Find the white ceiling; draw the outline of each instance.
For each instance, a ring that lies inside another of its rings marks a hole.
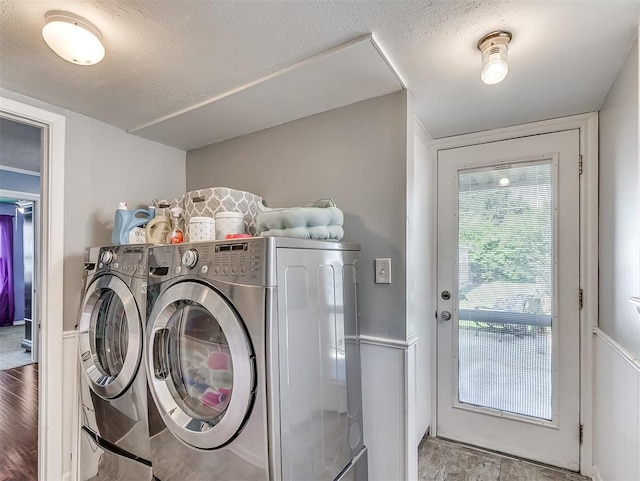
[[[0,87],[70,109],[130,131],[226,93],[344,43],[371,33],[416,99],[415,114],[434,138],[598,110],[635,36],[639,19],[640,0],[407,0],[385,1],[347,0],[330,1],[310,0],[287,1],[89,0],[0,0]],[[62,60],[49,50],[40,33],[46,11],[67,10],[87,18],[101,30],[107,51],[105,59],[93,67],[81,67]],[[510,73],[504,83],[486,87],[479,79],[480,55],[476,48],[477,40],[487,32],[504,28],[514,33],[509,52]]]

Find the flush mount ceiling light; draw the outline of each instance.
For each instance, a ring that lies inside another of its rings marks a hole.
[[[45,14],[46,23],[42,30],[43,37],[48,46],[58,55],[68,61],[78,65],[92,65],[98,63],[104,58],[105,52],[100,31],[92,24],[85,19],[68,12],[52,11]]]
[[[496,84],[502,81],[507,76],[508,70],[507,58],[508,50],[508,45],[512,38],[512,33],[505,31],[495,31],[486,35],[480,39],[477,45],[482,55],[482,65],[481,78],[484,83],[490,85]]]

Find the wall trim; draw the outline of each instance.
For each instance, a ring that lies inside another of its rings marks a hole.
[[[597,327],[593,329],[593,334],[599,337],[604,341],[612,348],[627,362],[640,373],[640,357],[636,356],[625,348],[605,332],[601,329]]]
[[[577,115],[547,120],[434,140],[432,146],[437,156],[437,151],[568,130],[579,129],[580,143],[580,154],[583,158],[583,173],[580,179],[580,282],[583,292],[584,306],[580,313],[580,421],[583,426],[583,442],[580,448],[580,472],[586,476],[591,476],[593,459],[593,329],[598,323],[598,164],[598,112]],[[433,406],[437,406],[437,376],[433,376],[432,397]],[[437,434],[437,412],[434,412],[432,423],[432,437]],[[434,324],[432,333],[437,343],[437,324]]]
[[[66,471],[63,476],[63,481],[74,481],[78,479],[78,470],[79,434],[81,419],[81,414],[79,396],[78,373],[77,369],[78,367],[76,346],[77,346],[77,330],[63,331],[63,343],[65,346],[65,354],[72,355],[71,365],[72,367],[71,371],[65,374],[69,376],[69,380],[65,384],[65,391],[70,397],[72,418],[70,422],[65,422],[64,429],[71,429],[70,438],[71,443],[69,447],[71,450],[71,465],[69,471]],[[73,349],[65,344],[72,343]]]
[[[474,145],[529,136],[549,133],[580,128],[584,128],[587,124],[594,116],[597,118],[597,111],[588,113],[552,119],[496,129],[494,130],[477,132],[451,137],[436,139],[433,141],[433,145],[436,150],[446,150],[465,146]]]
[[[593,481],[604,481],[600,474],[598,469],[596,465],[594,465],[593,468],[593,475],[592,477]]]
[[[405,350],[417,342],[418,338],[414,337],[407,340],[397,340],[388,338],[372,336],[364,335],[360,335],[360,342],[363,344],[375,345],[385,347]]]
[[[62,440],[63,420],[60,414],[63,409],[63,352],[62,343],[63,321],[63,293],[64,229],[60,228],[64,223],[64,181],[66,120],[63,116],[0,96],[0,116],[43,128],[42,154],[41,229],[41,269],[39,283],[41,290],[38,309],[41,328],[39,394],[38,403],[38,475],[39,479],[63,479],[63,444]]]
[[[33,171],[12,167],[8,166],[0,165],[0,170],[16,173],[21,174],[40,177],[42,175],[38,172]]]

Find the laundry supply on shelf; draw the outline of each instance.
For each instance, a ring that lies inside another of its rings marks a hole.
[[[155,202],[154,212],[155,210],[155,217],[146,224],[145,232],[146,236],[146,242],[155,244],[164,243],[167,241],[167,236],[171,231],[171,221],[168,213],[169,203]]]
[[[262,197],[252,193],[227,187],[212,187],[190,191],[178,198],[166,202],[172,207],[181,207],[184,211],[184,221],[187,226],[192,217],[204,217],[215,218],[216,214],[223,212],[242,212],[246,233],[254,236],[258,234],[256,218],[259,213],[268,208],[264,206]]]
[[[115,212],[114,226],[112,233],[112,244],[115,245],[146,243],[146,233],[144,227],[154,216],[155,210],[153,207],[146,209],[138,209],[134,211],[129,210],[126,202],[120,202],[118,208]]]
[[[171,209],[170,208],[171,214],[172,229],[168,236],[169,243],[174,244],[179,244],[184,242],[184,235],[183,230],[180,224],[183,213],[183,209],[179,207],[175,207]]]

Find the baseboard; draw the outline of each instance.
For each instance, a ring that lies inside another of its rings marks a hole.
[[[594,465],[592,469],[592,477],[593,481],[604,481],[601,476],[598,470],[597,466]]]

